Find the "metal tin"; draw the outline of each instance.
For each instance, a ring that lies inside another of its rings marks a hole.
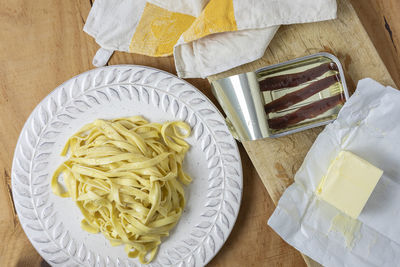
[[[341,105],[333,108],[328,113],[320,118],[306,119],[300,123],[279,130],[273,129],[268,125],[268,121],[272,122],[275,117],[283,116],[300,109],[302,107],[319,100],[326,99],[329,95],[340,94],[347,100],[349,96],[345,80],[343,69],[340,62],[334,55],[327,53],[319,53],[312,55],[261,68],[255,71],[236,75],[211,82],[213,92],[225,112],[227,116],[226,120],[233,135],[236,139],[243,141],[278,137],[320,126],[328,124],[333,121],[336,117]],[[299,74],[298,69],[308,70],[319,64],[323,64],[323,62],[333,62],[338,68],[333,71],[338,77],[338,83],[334,83],[339,87],[328,87],[317,94],[307,98],[285,110],[274,113],[266,113],[265,108],[268,100],[273,101],[289,92],[296,92],[323,78],[328,72],[321,75],[314,79],[290,88],[283,87],[276,90],[271,90],[266,93],[260,91],[260,84],[265,77],[269,78],[283,74],[285,75],[294,73]]]

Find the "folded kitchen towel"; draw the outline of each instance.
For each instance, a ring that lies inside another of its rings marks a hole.
[[[198,77],[206,77],[255,60],[261,57],[280,25],[286,24],[305,23],[331,19],[336,18],[336,0],[187,0],[95,0],[83,30],[95,38],[101,48],[94,57],[93,64],[97,66],[105,65],[114,50],[136,53],[152,56],[167,56],[173,54],[178,75],[185,78]]]

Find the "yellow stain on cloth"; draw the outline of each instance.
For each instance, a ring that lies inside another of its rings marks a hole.
[[[129,48],[129,52],[134,53],[138,53],[150,56],[167,56],[172,54],[174,46],[182,35],[185,42],[190,42],[201,38],[211,34],[230,31],[237,31],[237,26],[234,15],[234,11],[233,0],[211,0],[197,18],[185,14],[169,11],[153,4],[147,3],[145,7],[138,25],[132,38]]]
[[[188,30],[183,33],[183,37],[185,42],[190,42],[201,38],[211,34],[223,32],[233,31],[237,31],[237,25],[235,20],[234,11],[233,0],[211,0],[204,9],[200,15],[193,23]]]
[[[134,53],[138,53],[150,56],[167,56],[172,54],[174,46],[184,31],[189,28],[195,19],[195,17],[177,12],[172,12],[149,3],[146,3],[144,10],[129,47],[129,52]]]

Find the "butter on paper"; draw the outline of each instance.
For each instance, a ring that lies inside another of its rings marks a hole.
[[[319,198],[329,203],[351,217],[357,219],[379,180],[382,175],[383,171],[360,157],[349,151],[340,151],[338,155],[330,165],[326,173],[322,178],[315,192]]]
[[[351,249],[353,247],[354,243],[354,242],[357,238],[357,235],[360,231],[361,222],[356,219],[354,219],[344,214],[337,214],[333,219],[330,226],[329,231],[335,231],[343,235],[347,247]]]
[[[268,223],[284,240],[303,253],[325,266],[399,266],[400,262],[400,123],[400,91],[389,87],[385,87],[371,79],[364,79],[359,82],[355,93],[342,108],[336,121],[326,127],[324,131],[320,134],[311,148],[295,177],[295,182],[285,191]],[[384,171],[382,176],[356,222],[333,206],[319,199],[314,193],[330,164],[341,150],[351,151]]]

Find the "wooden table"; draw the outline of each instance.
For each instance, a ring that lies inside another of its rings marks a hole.
[[[10,173],[13,153],[20,130],[33,108],[52,90],[59,84],[77,74],[92,68],[91,61],[98,47],[92,38],[81,31],[91,5],[91,0],[63,1],[54,1],[46,0],[28,1],[16,0],[12,1],[0,0],[0,164],[0,237],[3,241],[0,245],[0,266],[40,266],[43,262],[26,237],[19,223],[12,203]],[[305,264],[299,253],[284,242],[267,226],[267,221],[274,209],[274,205],[243,148],[240,149],[244,168],[244,188],[242,204],[238,219],[230,237],[222,249],[208,266],[304,266]],[[400,2],[395,0],[370,0],[358,1],[354,0],[355,6],[359,14],[395,81],[400,86],[400,19],[396,19],[396,10],[400,10]],[[139,64],[155,67],[175,74],[174,64],[171,57],[161,58],[154,58],[117,52],[108,64]],[[205,93],[214,101],[207,81],[200,79],[187,80]],[[392,34],[391,40],[384,18]]]

